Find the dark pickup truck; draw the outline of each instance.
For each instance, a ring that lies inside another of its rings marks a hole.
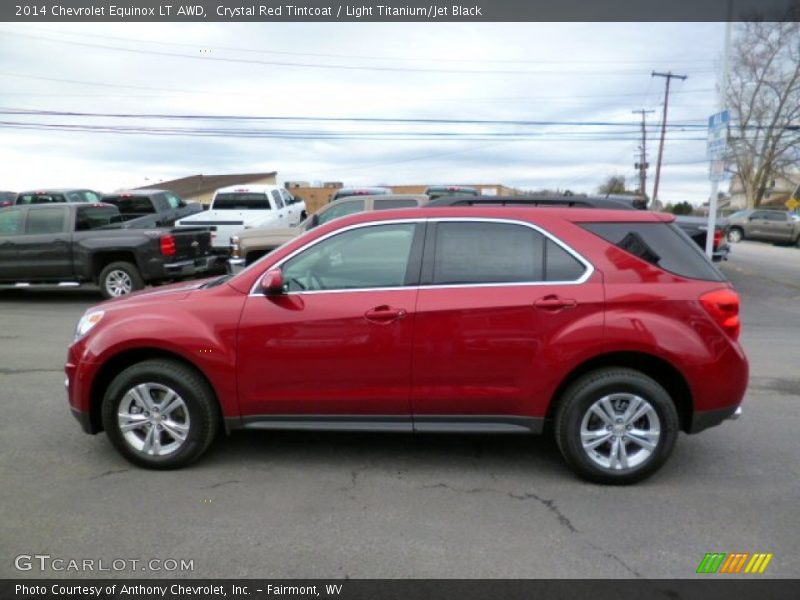
[[[142,288],[145,284],[185,278],[208,272],[216,266],[217,258],[210,253],[210,233],[208,229],[131,228],[121,221],[118,209],[111,205],[96,203],[65,203],[17,206],[0,209],[0,285],[28,286],[34,284],[74,285],[90,282],[97,283],[103,296],[109,298],[124,295]]]
[[[119,209],[123,221],[135,221],[135,228],[172,226],[177,220],[202,211],[203,207],[199,203],[193,202],[188,203],[175,194],[167,190],[146,189],[148,190],[133,190],[114,193],[103,196],[101,202],[114,205]]]

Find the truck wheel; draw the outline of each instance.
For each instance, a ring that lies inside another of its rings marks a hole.
[[[727,235],[728,241],[732,243],[737,243],[743,240],[744,238],[743,232],[739,227],[735,227],[730,229]]]
[[[130,263],[120,261],[108,264],[101,272],[98,279],[98,283],[102,294],[104,298],[108,299],[126,295],[143,288],[144,284],[143,280],[136,266]]]
[[[102,419],[105,431],[115,448],[129,461],[140,466],[153,469],[168,469],[182,467],[196,459],[209,447],[217,432],[219,424],[219,410],[215,396],[208,384],[194,369],[177,361],[156,359],[141,362],[126,369],[115,377],[107,389],[102,403]]]
[[[555,431],[557,444],[567,463],[582,477],[591,481],[608,484],[628,484],[641,480],[658,470],[671,453],[677,438],[679,422],[675,406],[665,389],[653,379],[635,370],[623,368],[606,368],[591,372],[580,378],[567,389],[558,408],[555,421]]]

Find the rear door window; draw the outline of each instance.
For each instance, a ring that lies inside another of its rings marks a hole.
[[[544,236],[530,227],[514,224],[470,222],[444,222],[437,225],[435,243],[432,281],[433,285],[445,285],[520,282],[535,282],[544,280]]]
[[[697,245],[675,223],[653,222],[623,222],[621,223],[580,223],[582,227],[631,254],[664,270],[686,278],[713,281],[726,281],[725,277],[707,258]]]
[[[40,234],[53,234],[63,232],[65,228],[67,211],[60,208],[52,208],[32,209],[28,211],[25,227],[25,234],[31,235]]]
[[[8,209],[0,211],[0,235],[15,235],[19,233],[22,220],[21,217],[21,211],[18,209]]]

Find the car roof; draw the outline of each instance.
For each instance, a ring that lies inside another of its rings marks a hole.
[[[596,222],[672,222],[676,219],[673,214],[639,210],[622,210],[591,208],[509,206],[494,207],[490,206],[474,206],[466,210],[464,206],[446,207],[434,207],[428,206],[363,212],[338,218],[325,225],[336,224],[332,229],[359,223],[408,219],[412,220],[449,218],[456,219],[471,219],[507,220],[528,222],[565,221],[575,223]]]
[[[276,184],[238,184],[236,185],[227,186],[216,189],[214,193],[228,193],[233,192],[252,193],[267,192],[282,188],[283,187]]]
[[[123,190],[107,194],[103,194],[103,197],[130,196],[149,196],[155,194],[167,192],[169,190],[155,189],[147,189],[141,190],[135,189],[133,190]]]
[[[88,188],[38,188],[35,189],[19,192],[19,195],[30,194],[44,194],[61,193],[76,192],[89,191],[100,194]]]
[[[358,195],[342,197],[332,201],[326,206],[337,205],[341,203],[362,200],[378,200],[382,201],[389,200],[399,200],[412,199],[421,201],[423,203],[427,203],[429,200],[428,196],[424,194],[378,194],[376,195]]]

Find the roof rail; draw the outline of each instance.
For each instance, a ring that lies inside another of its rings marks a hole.
[[[646,200],[635,196],[625,197],[579,196],[553,196],[458,196],[437,198],[426,205],[428,207],[481,206],[550,206],[633,210],[646,208]]]

